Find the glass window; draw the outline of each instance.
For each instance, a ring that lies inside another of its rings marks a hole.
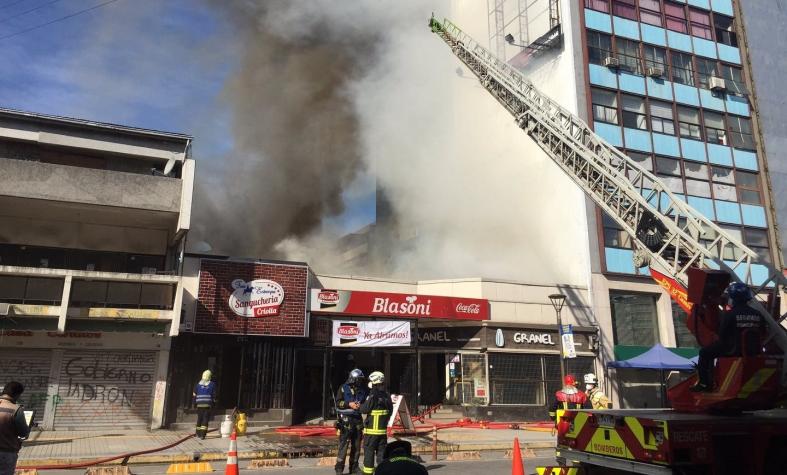
[[[610,217],[605,212],[603,215],[604,241],[606,247],[625,248],[633,248],[630,235],[626,232]]]
[[[733,185],[717,183],[714,182],[712,186],[714,198],[716,199],[728,201],[737,201],[737,196],[736,189]]]
[[[697,57],[696,60],[696,65],[698,76],[698,83],[700,87],[708,89],[710,77],[717,76],[716,71],[716,62],[713,60],[705,59]]]
[[[588,45],[589,63],[594,64],[603,65],[605,58],[612,56],[611,38],[609,35],[592,31],[588,31],[587,34]]]
[[[708,180],[708,166],[703,164],[685,161],[684,164],[685,176],[691,178],[703,180]]]
[[[641,22],[661,27],[663,24],[659,0],[639,0],[640,14],[640,18]]]
[[[635,2],[635,0],[612,0],[613,14],[617,16],[637,21]]]
[[[735,30],[733,20],[732,18],[717,14],[713,15],[716,37],[716,42],[735,47],[738,46],[737,36]]]
[[[700,110],[681,106],[677,106],[680,136],[701,140],[702,138],[699,116],[699,111]]]
[[[649,171],[653,171],[653,167],[651,157],[649,154],[642,153],[630,151],[624,152],[633,160],[639,164],[640,166]]]
[[[734,239],[740,242],[743,241],[741,228],[727,225],[719,225],[720,228],[728,234]],[[736,248],[730,246],[726,246],[723,251],[723,258],[727,260],[733,260],[738,259],[741,255],[740,251],[736,251]]]
[[[684,192],[683,181],[681,177],[669,176],[661,174],[657,174],[662,182],[663,182],[667,189],[674,193],[678,193],[683,194]]]
[[[703,110],[704,120],[707,139],[708,142],[727,145],[727,140],[725,120],[723,115],[719,113]]]
[[[687,33],[687,27],[685,9],[683,5],[667,2],[664,5],[665,10],[666,28],[670,30],[682,33]]]
[[[672,316],[675,333],[677,347],[698,347],[696,339],[689,329],[687,323],[687,314],[680,306],[673,301],[672,304]]]
[[[740,202],[746,204],[754,204],[758,205],[762,203],[760,191],[759,178],[757,174],[739,171],[736,171],[736,179],[740,196]]]
[[[667,71],[666,51],[662,48],[661,48],[645,44],[643,46],[645,63],[646,67],[660,69],[663,75],[666,75]]]
[[[652,346],[659,341],[656,301],[658,296],[646,294],[610,292],[610,299],[612,314],[614,341],[615,345]]]
[[[694,69],[691,55],[672,51],[671,54],[672,78],[674,82],[691,86],[695,86],[694,75]]]
[[[488,358],[492,403],[497,404],[514,404],[541,405],[545,404],[545,395],[542,359],[541,355],[510,354],[490,352]]]
[[[613,92],[594,88],[591,90],[592,98],[593,117],[595,122],[596,121],[614,124],[618,124],[617,94]]]
[[[731,184],[735,184],[734,174],[732,169],[714,166],[712,169],[712,178],[714,182],[724,183]]]
[[[744,228],[743,233],[744,239],[744,243],[754,251],[757,252],[760,261],[771,263],[771,257],[769,248],[769,244],[767,232],[764,230],[758,229]]]
[[[680,164],[679,160],[669,158],[661,157],[656,157],[656,171],[661,174],[671,175],[676,176],[681,176],[681,171]]]
[[[721,77],[725,79],[728,94],[731,93],[738,95],[744,95],[748,93],[743,77],[742,69],[731,65],[720,64],[719,67]]]
[[[587,8],[607,13],[609,12],[609,0],[587,0],[586,3]]]
[[[639,46],[638,42],[617,37],[616,40],[616,49],[618,58],[623,69],[636,74],[641,74],[641,59]]]
[[[751,120],[743,117],[729,115],[729,121],[732,146],[738,148],[754,150],[755,148],[752,124]]]
[[[675,135],[675,130],[672,104],[650,100],[651,126],[653,131],[665,134]]]
[[[647,119],[645,113],[645,104],[644,99],[638,97],[621,94],[622,110],[622,121],[624,127],[641,129],[642,130],[647,130]]]
[[[700,10],[690,9],[689,12],[689,17],[691,25],[691,34],[698,37],[712,40],[712,36],[709,12]]]
[[[711,197],[710,190],[710,186],[709,182],[705,181],[686,179],[686,193],[689,195],[709,198]]]

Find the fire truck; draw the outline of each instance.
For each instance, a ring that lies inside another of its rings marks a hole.
[[[783,273],[758,259],[758,255],[670,191],[663,181],[593,132],[587,124],[540,91],[518,70],[490,52],[450,21],[431,19],[428,26],[480,81],[482,86],[511,114],[519,127],[610,217],[631,236],[635,244],[634,263],[637,268],[648,266],[651,275],[687,313],[686,323],[702,347],[717,339],[722,295],[729,282],[747,283],[755,296],[748,304],[762,313],[768,325],[768,337],[741,338],[749,347],[736,356],[718,358],[714,371],[715,386],[711,392],[693,392],[688,389],[696,382],[696,375],[667,390],[673,409],[570,410],[559,413],[556,423],[558,456],[572,463],[573,468],[557,468],[552,473],[614,474],[623,473],[665,474],[787,474],[787,410],[778,408],[787,380],[783,359],[787,349],[787,332],[781,325],[779,296],[787,284]],[[755,278],[752,265],[757,264],[769,270],[767,278]]]

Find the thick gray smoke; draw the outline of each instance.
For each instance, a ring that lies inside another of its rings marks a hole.
[[[346,2],[270,0],[265,2],[249,1],[215,1],[210,4],[227,17],[237,32],[241,51],[239,64],[226,85],[223,95],[232,110],[233,149],[225,156],[216,181],[209,178],[198,191],[197,226],[215,251],[239,255],[275,257],[275,245],[284,239],[305,236],[319,228],[326,217],[338,215],[344,210],[342,194],[363,170],[358,134],[358,121],[348,93],[350,83],[363,75],[373,62],[380,42],[380,35],[374,24],[362,20],[364,2]]]

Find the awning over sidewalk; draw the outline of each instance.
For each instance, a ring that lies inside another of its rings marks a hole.
[[[690,359],[682,357],[669,350],[660,344],[656,344],[652,348],[637,356],[628,359],[615,361],[608,363],[608,367],[621,368],[634,368],[645,369],[668,370],[693,370],[694,364]]]

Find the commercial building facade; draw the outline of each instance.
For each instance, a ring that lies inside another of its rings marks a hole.
[[[0,109],[0,269],[0,380],[18,380],[27,387],[21,401],[36,412],[36,421],[45,429],[154,428],[162,425],[166,393],[170,340],[179,330],[182,287],[180,272],[184,241],[189,228],[194,169],[189,136],[24,112]]]

